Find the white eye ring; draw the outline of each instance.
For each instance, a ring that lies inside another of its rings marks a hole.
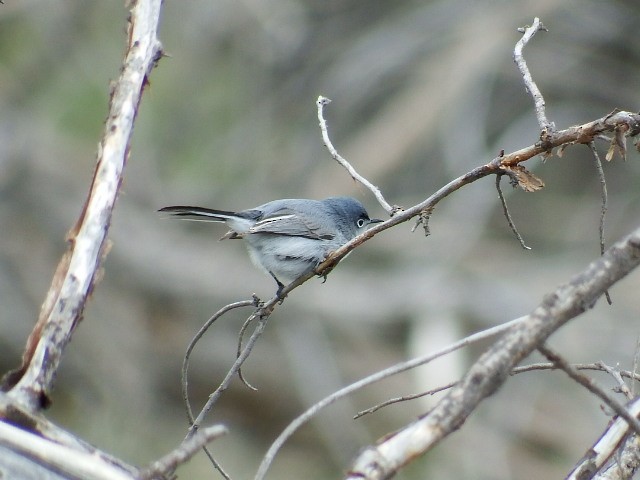
[[[363,228],[365,225],[365,219],[361,218],[357,220],[356,224],[358,228]]]

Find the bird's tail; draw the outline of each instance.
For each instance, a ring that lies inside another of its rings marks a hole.
[[[187,220],[214,222],[225,222],[227,219],[239,217],[235,212],[217,210],[201,207],[185,206],[168,206],[158,210],[158,212],[165,213],[172,217],[176,217]]]

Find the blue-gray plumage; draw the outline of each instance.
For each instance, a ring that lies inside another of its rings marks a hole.
[[[283,199],[270,202],[252,209],[236,212],[217,210],[199,207],[181,206],[165,207],[158,210],[180,218],[204,221],[225,222],[232,230],[222,238],[242,238],[246,243],[251,258],[254,264],[269,273],[278,283],[278,295],[284,286],[283,282],[289,283],[317,266],[333,251],[367,229],[370,224],[383,221],[378,219],[370,219],[363,205],[357,200],[350,197],[333,197],[322,200],[296,199]]]

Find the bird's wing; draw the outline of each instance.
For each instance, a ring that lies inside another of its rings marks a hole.
[[[276,234],[280,235],[304,237],[319,240],[330,240],[334,238],[335,234],[311,219],[307,218],[303,218],[295,212],[285,208],[271,213],[262,218],[249,229],[249,233],[254,234],[262,233],[265,234]]]

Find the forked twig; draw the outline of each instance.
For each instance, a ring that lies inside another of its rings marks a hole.
[[[628,411],[626,407],[619,402],[592,379],[580,373],[558,354],[546,346],[542,345],[537,348],[548,360],[555,364],[574,380],[604,401],[606,405],[612,409],[615,413],[626,421],[630,428],[634,430],[636,434],[640,434],[640,421]]]
[[[190,359],[193,350],[200,339],[217,319],[233,309],[256,305],[256,296],[251,300],[245,300],[229,304],[219,310],[211,317],[204,324],[189,343],[183,359],[183,363],[181,373],[181,384],[182,396],[190,426],[194,425],[194,419],[193,412],[188,392],[188,374]],[[225,471],[207,447],[205,442],[202,447],[215,469],[226,479],[231,479]],[[187,436],[186,442],[189,438]]]
[[[199,449],[203,447],[208,443],[227,433],[227,429],[221,425],[214,425],[201,430],[188,439],[183,442],[180,446],[154,462],[140,472],[137,478],[140,480],[148,480],[156,478],[164,477],[174,471],[180,465],[185,463],[197,453]]]
[[[254,299],[235,302],[227,305],[219,310],[212,316],[204,324],[189,343],[183,359],[181,374],[181,384],[182,396],[188,419],[189,425],[193,425],[194,421],[193,413],[188,393],[188,373],[190,360],[193,350],[198,342],[216,320],[228,312],[234,309],[251,306],[255,306],[255,297]]]
[[[357,419],[365,415],[373,413],[381,409],[394,404],[412,400],[444,391],[450,389],[459,382],[455,381],[427,391],[414,394],[410,394],[399,397],[389,399],[359,412],[353,418]],[[606,372],[612,375],[620,385],[620,390],[627,394],[628,389],[625,390],[626,385],[622,379],[624,377],[640,382],[640,375],[632,371],[618,370],[611,367],[601,362],[596,363],[582,364],[571,364],[571,366],[577,370],[589,370]],[[556,364],[550,362],[546,363],[536,363],[517,367],[512,370],[511,375],[515,375],[540,370],[554,370],[559,368]]]
[[[454,351],[476,342],[504,332],[523,321],[526,317],[521,317],[503,324],[478,332],[435,352],[398,364],[373,374],[347,386],[335,392],[321,400],[309,408],[295,419],[286,427],[272,444],[263,459],[254,480],[262,480],[279,450],[291,435],[323,409],[350,394],[376,382],[425,364]]]

